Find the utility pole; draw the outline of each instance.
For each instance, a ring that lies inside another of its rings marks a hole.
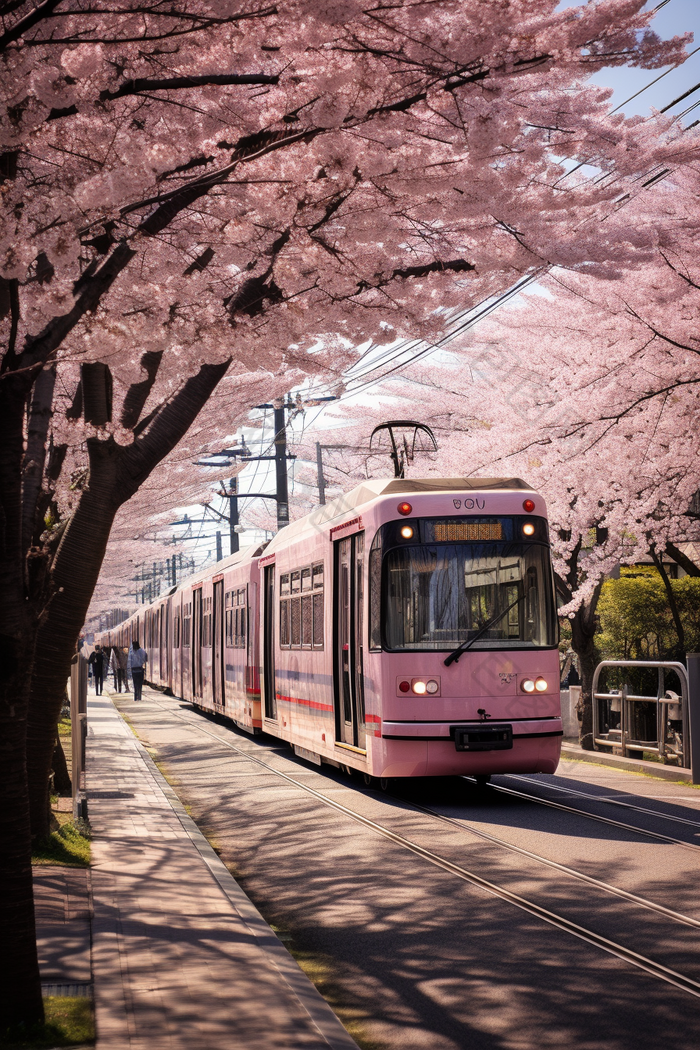
[[[277,531],[289,524],[288,484],[287,465],[286,416],[286,408],[284,398],[274,401],[274,434],[277,506]]]
[[[229,516],[218,514],[223,520],[229,521],[230,554],[238,553],[239,549],[239,539],[236,527],[239,523],[239,516],[238,499],[239,495],[238,480],[234,477],[229,480],[228,490],[223,479],[218,494],[229,500]],[[251,457],[243,436],[240,447],[223,450],[219,453],[215,453],[208,459],[194,461],[196,465],[212,467],[218,465],[214,460],[224,457],[229,460],[237,457],[246,458]]]
[[[222,536],[221,531],[217,530],[216,533],[216,561],[218,562],[222,560]]]
[[[238,479],[235,477],[230,479],[229,486],[229,524],[230,546],[230,555],[239,552],[239,536],[236,527],[239,523],[238,498]]]
[[[317,479],[318,479],[319,505],[325,505],[325,482],[323,474],[322,447],[321,445],[317,440],[316,445]]]
[[[275,452],[274,456],[245,457],[244,461],[271,459],[275,459],[277,512],[277,526],[278,530],[289,524],[289,500],[288,493],[287,460],[296,457],[287,453],[286,426],[286,412],[290,410],[303,411],[300,395],[294,400],[288,394],[285,398],[276,399],[272,404],[268,403],[255,406],[259,408],[266,409],[272,408],[274,413],[274,444]],[[337,395],[317,398],[308,403],[314,405],[329,401],[336,400]]]

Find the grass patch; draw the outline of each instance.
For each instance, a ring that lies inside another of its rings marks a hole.
[[[273,927],[296,962],[326,1001],[361,1050],[387,1050],[386,1045],[368,1037],[365,1031],[366,1013],[360,1004],[354,1005],[348,1002],[347,990],[342,988],[333,978],[333,959],[321,953],[303,951],[295,947],[293,940],[289,935]]]
[[[32,863],[38,865],[58,865],[85,868],[90,867],[90,852],[89,829],[83,821],[74,822],[69,814],[56,814],[60,825],[53,829],[43,842],[35,844],[32,856]],[[61,818],[68,818],[62,823]]]
[[[63,1047],[89,1044],[95,1042],[95,1031],[94,1018],[91,999],[79,997],[48,997],[44,999],[45,1023],[23,1031],[17,1030],[0,1033],[0,1046],[8,1050],[40,1050],[44,1048]]]
[[[359,1000],[355,1005],[348,1001],[348,992],[334,978],[334,959],[323,953],[303,950],[295,945],[293,934],[286,929],[270,921],[270,927],[281,941],[303,971],[326,1001],[361,1050],[387,1050],[387,1044],[370,1038],[366,1034],[364,1026],[367,1018],[366,1011]]]
[[[63,737],[67,736],[71,736],[72,728],[71,718],[68,716],[62,716],[58,723],[58,734]]]

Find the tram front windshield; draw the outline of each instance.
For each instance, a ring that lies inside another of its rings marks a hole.
[[[384,647],[390,650],[450,650],[475,637],[473,649],[547,648],[557,645],[551,568],[548,547],[542,544],[510,543],[461,543],[397,547],[386,551],[383,561]],[[476,637],[492,621],[492,626]]]

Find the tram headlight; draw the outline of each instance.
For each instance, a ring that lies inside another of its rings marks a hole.
[[[531,679],[527,678],[521,681],[520,686],[521,690],[529,694],[534,693],[536,686],[535,682]]]
[[[435,695],[439,690],[439,684],[437,680],[431,679],[426,684],[426,689],[427,693],[431,695]]]
[[[419,680],[413,682],[412,686],[413,692],[418,695],[422,695],[426,694],[427,690],[427,685],[425,681]]]
[[[412,527],[408,525],[404,525],[400,531],[400,535],[405,539],[409,539],[413,537],[414,531]]]
[[[535,531],[535,525],[531,522],[526,522],[522,527],[522,531],[524,535],[529,536],[534,535]]]
[[[535,681],[535,690],[539,692],[546,692],[548,687],[547,682],[544,678],[540,676]]]

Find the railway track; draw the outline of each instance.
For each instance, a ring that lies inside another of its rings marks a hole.
[[[700,821],[692,820],[634,804],[621,799],[608,796],[598,796],[590,792],[582,791],[566,786],[554,785],[538,780],[534,783],[548,791],[553,791],[585,799],[590,802],[618,807],[668,821],[696,828],[700,833]],[[515,774],[509,774],[507,779],[522,781],[532,784],[531,780],[523,776]]]
[[[485,785],[489,791],[507,795],[554,809],[566,813],[589,819],[612,827],[659,841],[680,846],[687,849],[696,850],[700,849],[700,845],[674,836],[653,831],[635,824],[631,824],[598,814],[531,793],[516,789],[500,784]],[[655,811],[650,811],[656,818],[667,819],[665,814],[661,814]],[[596,801],[595,797],[585,792],[575,792],[592,800]],[[682,820],[682,823],[692,824],[699,827],[694,822]],[[638,808],[640,812],[646,812],[640,807],[629,807]],[[470,780],[474,778],[462,778]]]
[[[197,715],[189,717],[154,699],[153,703],[173,717],[303,792],[317,801],[457,878],[598,949],[700,1000],[700,982],[624,945],[508,889],[451,860],[327,795],[299,779],[274,767],[264,758],[268,748],[262,749],[251,741],[234,742],[212,728]],[[700,921],[507,841],[473,825],[469,821],[448,816],[413,801],[401,799],[402,805],[471,836],[550,868],[567,877],[585,883],[599,891],[623,899],[630,904],[658,915],[674,923],[700,929]],[[488,789],[534,802],[655,840],[691,849],[700,849],[695,844],[619,821],[501,785],[492,785]]]

